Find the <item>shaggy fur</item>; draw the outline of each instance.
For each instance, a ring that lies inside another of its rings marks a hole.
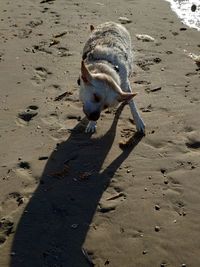
[[[130,36],[127,30],[120,24],[112,22],[107,22],[100,25],[95,28],[91,27],[92,32],[84,47],[83,51],[80,81],[80,99],[83,103],[83,110],[89,120],[89,123],[86,129],[86,132],[94,132],[96,129],[96,121],[99,119],[101,111],[106,108],[116,106],[119,102],[126,101],[128,102],[136,125],[137,130],[144,133],[145,127],[132,98],[136,95],[132,93],[129,81],[129,76],[131,75],[133,66],[133,56]]]

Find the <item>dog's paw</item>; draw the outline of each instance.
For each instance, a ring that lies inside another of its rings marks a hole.
[[[89,121],[89,122],[86,128],[85,132],[88,133],[92,133],[96,132],[96,127],[97,129],[96,123],[97,125],[96,121]]]
[[[145,125],[141,117],[138,117],[135,121],[137,131],[142,134],[145,135]]]

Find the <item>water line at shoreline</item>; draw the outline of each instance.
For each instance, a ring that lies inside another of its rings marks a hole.
[[[172,10],[174,11],[184,24],[192,28],[194,28],[200,31],[200,1],[198,0],[165,0],[170,3],[171,7]]]

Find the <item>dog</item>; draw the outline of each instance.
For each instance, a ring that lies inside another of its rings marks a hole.
[[[97,123],[102,111],[108,108],[116,107],[121,102],[127,102],[129,106],[138,132],[145,134],[145,125],[138,111],[133,99],[136,94],[132,92],[129,79],[133,69],[133,59],[131,39],[130,35],[126,28],[120,24],[113,22],[106,22],[94,28],[94,26],[90,26],[91,34],[85,44],[83,50],[81,66],[81,73],[77,83],[80,85],[79,96],[80,100],[83,104],[83,111],[88,119],[89,122],[86,128],[85,132],[90,133],[96,132]]]

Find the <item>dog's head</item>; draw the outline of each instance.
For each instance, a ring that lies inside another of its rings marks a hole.
[[[88,119],[96,122],[99,118],[102,110],[112,107],[116,106],[119,102],[123,102],[123,101],[127,102],[131,100],[136,94],[123,92],[119,85],[115,82],[113,78],[106,74],[102,73],[91,73],[85,64],[82,60],[81,69],[81,74],[79,82],[80,82],[80,92],[79,96],[83,104],[83,110]]]

